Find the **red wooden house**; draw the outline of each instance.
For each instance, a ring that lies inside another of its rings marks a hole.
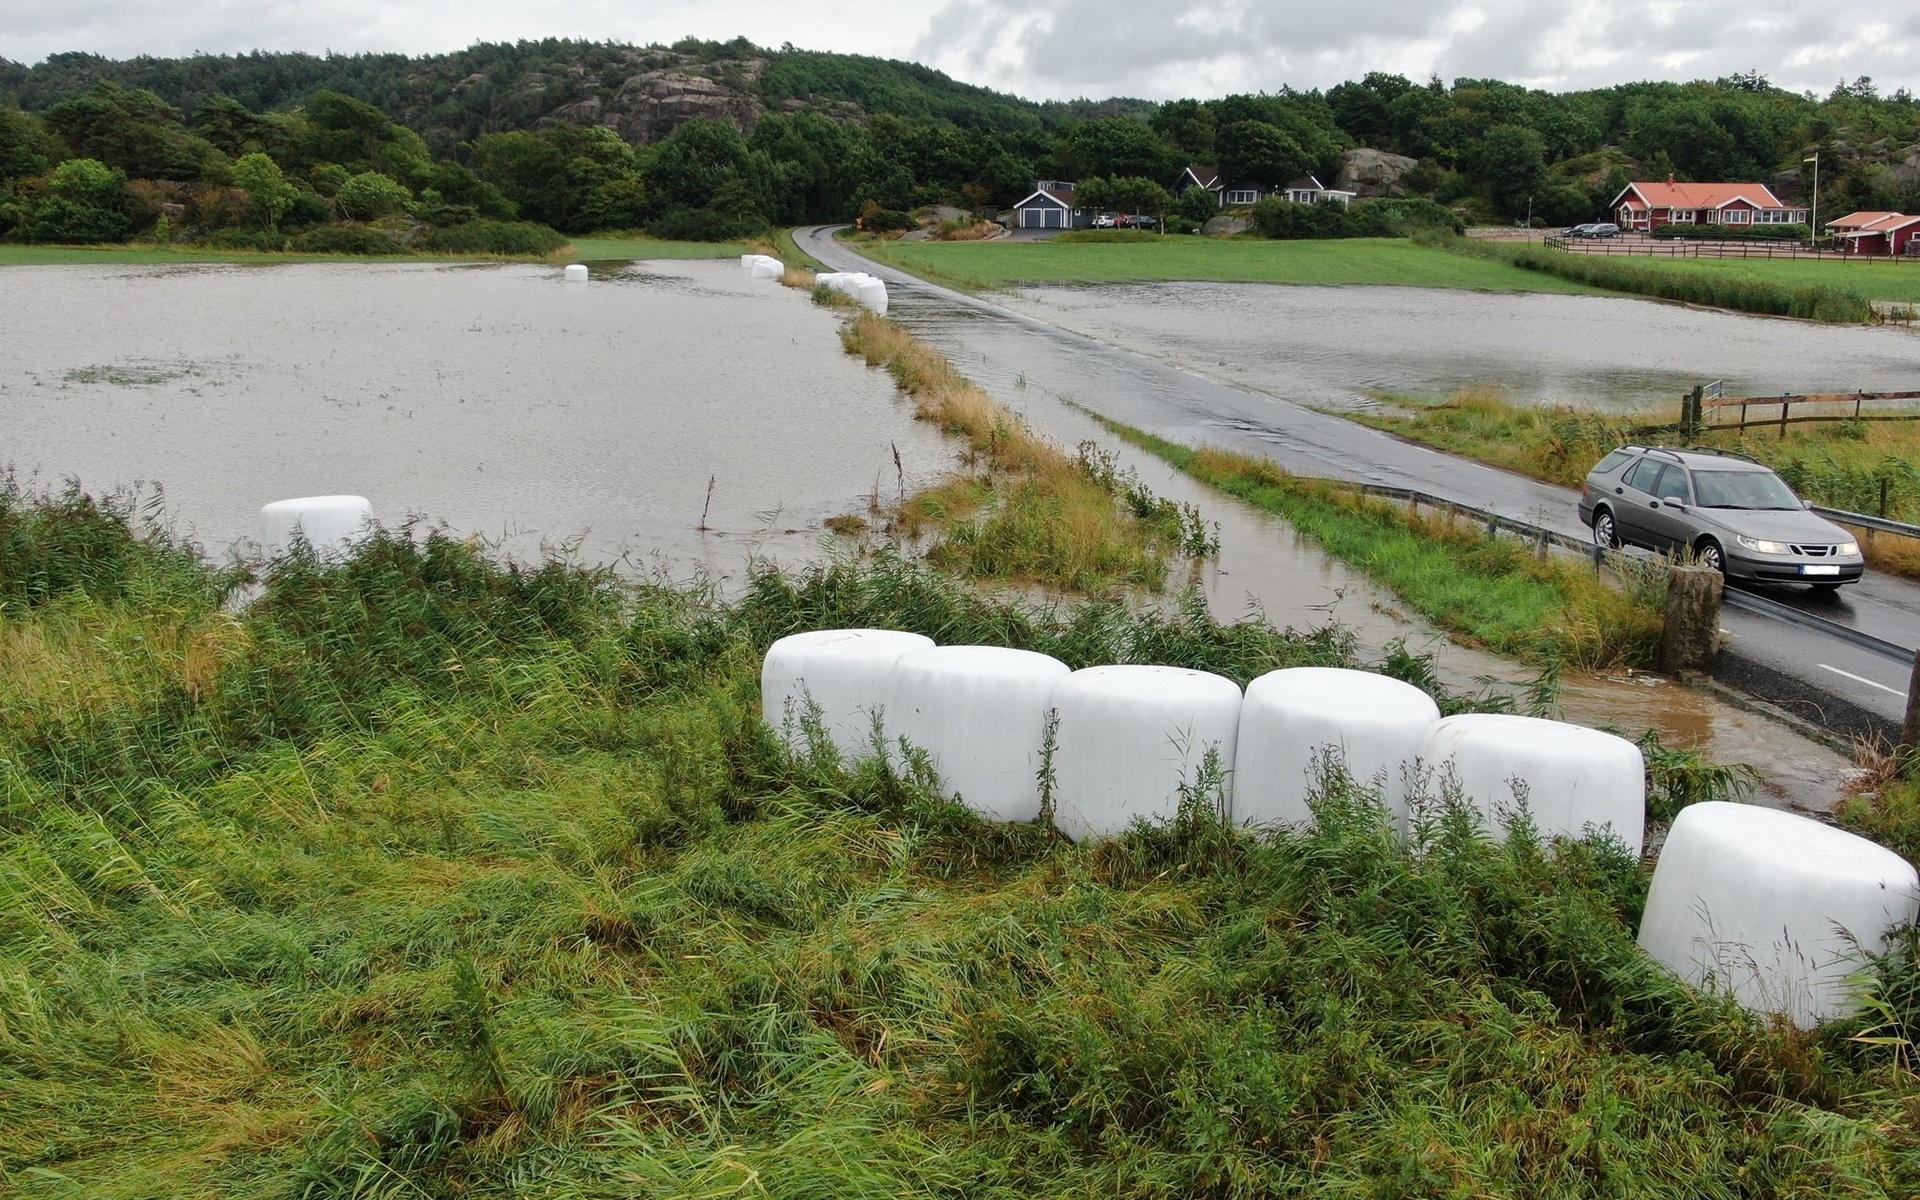
[[[1677,183],[1670,175],[1666,182],[1631,182],[1611,204],[1621,228],[1648,232],[1666,225],[1719,225],[1739,227],[1786,224],[1806,221],[1808,209],[1782,203],[1765,184],[1754,182],[1716,183]]]
[[[1844,253],[1865,255],[1896,256],[1912,252],[1920,252],[1920,217],[1885,211],[1863,211],[1849,214],[1825,225],[1826,230],[1832,234],[1838,247]]]

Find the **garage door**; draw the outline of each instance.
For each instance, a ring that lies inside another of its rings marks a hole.
[[[1063,212],[1058,209],[1045,209],[1045,228],[1061,228],[1063,224]]]
[[[1020,219],[1019,223],[1022,228],[1035,228],[1040,226],[1042,217],[1041,210],[1033,208],[1022,208],[1020,212]]]

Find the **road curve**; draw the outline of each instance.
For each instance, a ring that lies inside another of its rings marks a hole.
[[[1431,449],[1267,394],[1250,392],[1160,359],[1076,333],[985,298],[949,289],[868,258],[832,236],[841,226],[811,226],[794,231],[798,246],[832,269],[868,271],[889,283],[890,314],[962,364],[1002,361],[1004,375],[1031,379],[1103,415],[1180,442],[1212,444],[1265,456],[1296,473],[1407,487],[1582,537],[1588,534],[1576,516],[1575,492]],[[1904,649],[1905,657],[1868,649],[1833,634],[1729,606],[1722,612],[1727,644],[1713,673],[1724,681],[1844,736],[1896,733],[1904,711],[1912,654],[1920,645],[1920,585],[1873,574],[1836,596],[1820,597],[1799,589],[1764,588],[1764,597],[1858,630]]]

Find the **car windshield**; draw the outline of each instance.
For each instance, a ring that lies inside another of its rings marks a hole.
[[[1698,506],[1713,508],[1772,510],[1797,509],[1802,506],[1787,486],[1773,472],[1757,470],[1747,471],[1695,470],[1694,483]]]

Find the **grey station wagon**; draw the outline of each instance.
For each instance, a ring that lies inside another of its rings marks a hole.
[[[1804,583],[1826,591],[1860,579],[1864,563],[1853,535],[1811,512],[1776,474],[1756,461],[1716,452],[1625,446],[1607,455],[1588,474],[1579,506],[1581,520],[1592,529],[1596,543],[1609,548],[1628,543],[1659,552],[1690,554],[1734,580],[1774,583]]]

